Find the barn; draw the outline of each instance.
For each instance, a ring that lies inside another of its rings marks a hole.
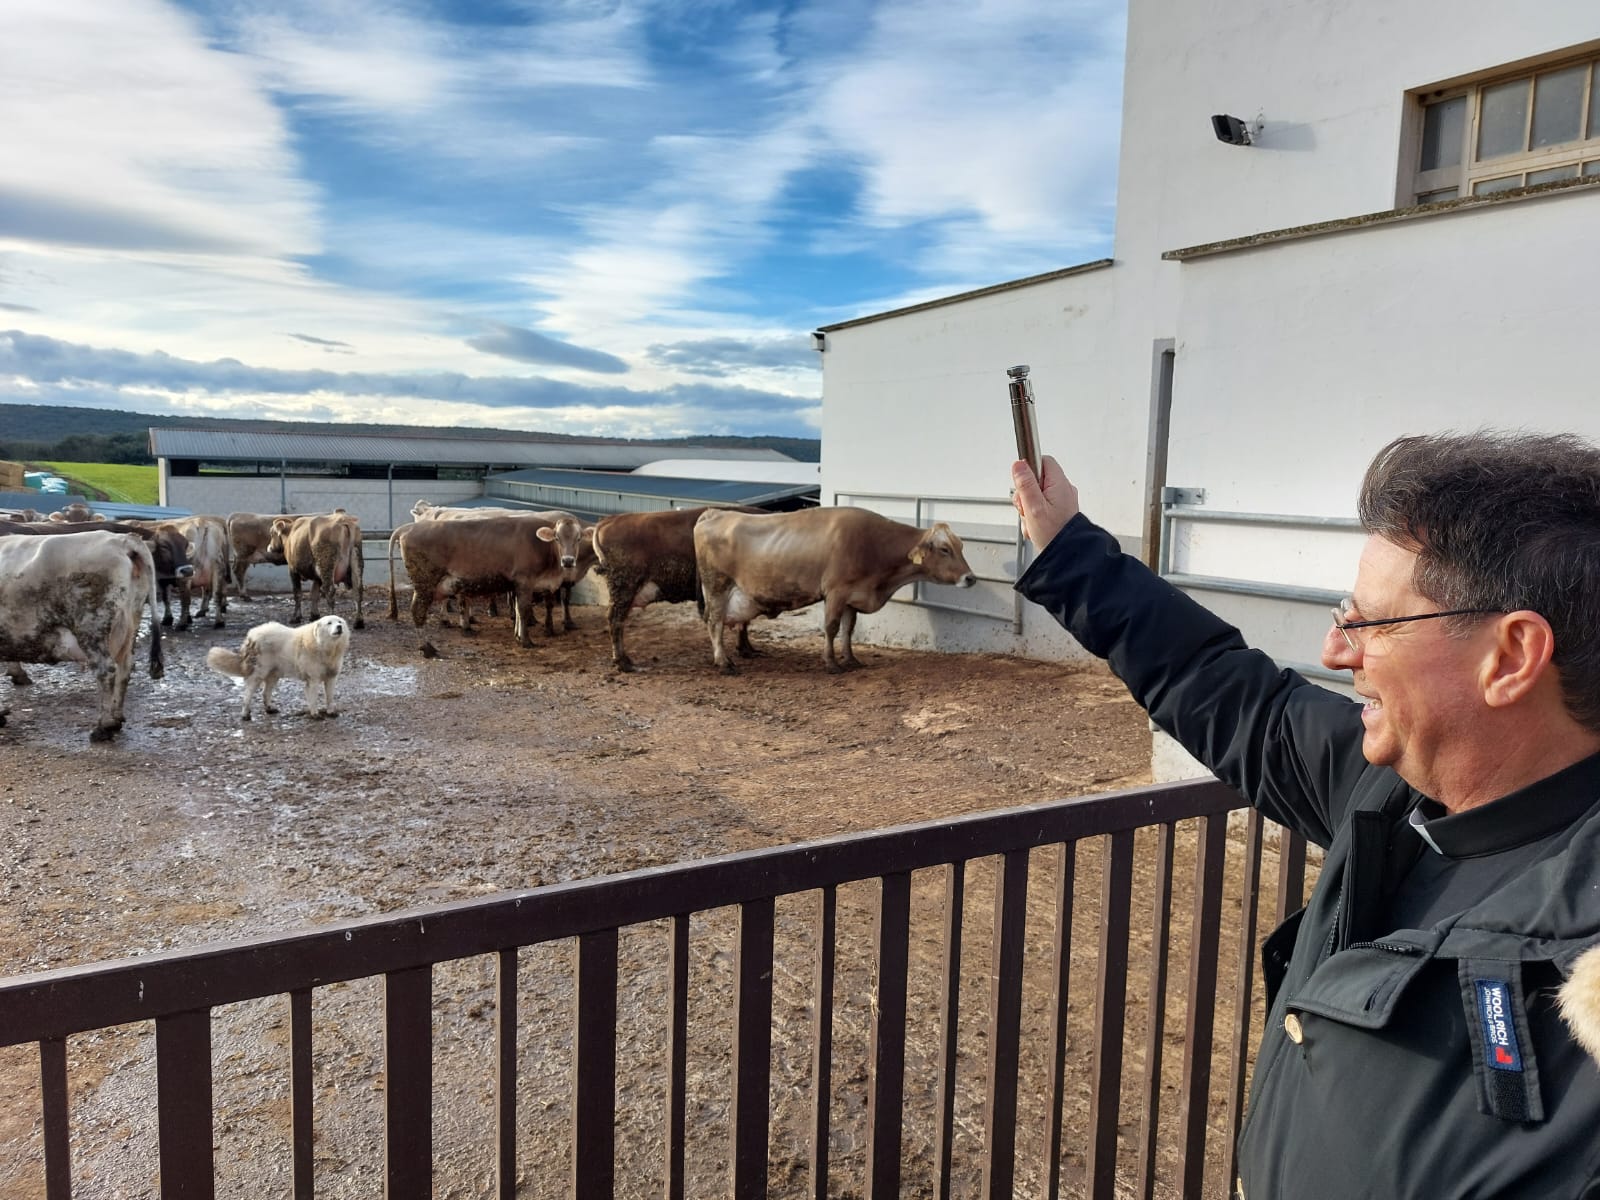
[[[1361,538],[1352,518],[1359,477],[1376,449],[1400,434],[1491,426],[1567,430],[1600,438],[1590,347],[1600,311],[1590,251],[1600,210],[1600,29],[1593,4],[1568,0],[1533,6],[1356,0],[1321,11],[1248,0],[1221,8],[1132,0],[1129,9],[1113,256],[818,328],[813,337],[824,367],[823,503],[884,503],[943,517],[999,546],[1014,525],[1007,501],[1013,446],[1005,369],[1030,364],[1042,443],[1078,484],[1087,513],[1282,662],[1338,686],[1315,662],[1328,611],[1352,582]],[[1081,653],[1040,610],[1006,613],[997,595],[1027,562],[1024,549],[992,558],[991,610],[969,614],[891,606],[862,627],[869,638],[1056,658]]]
[[[672,507],[676,503],[703,503],[691,481],[658,479],[653,489],[628,482],[629,473],[670,456],[691,458],[715,472],[724,464],[740,464],[729,492],[762,498],[727,500],[731,503],[800,503],[815,496],[817,485],[789,473],[799,463],[774,450],[691,445],[666,450],[659,444],[577,439],[488,440],[471,438],[313,433],[252,433],[155,427],[149,431],[150,452],[158,461],[160,504],[193,512],[313,513],[342,508],[356,516],[367,533],[386,532],[411,519],[411,506],[420,499],[444,505],[495,496],[495,503],[535,502],[533,508],[563,507],[591,516],[638,507]],[[646,495],[648,502],[613,503],[606,498],[617,493]],[[779,482],[762,482],[750,467],[762,467]]]

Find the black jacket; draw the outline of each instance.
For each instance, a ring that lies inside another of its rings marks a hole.
[[[1558,998],[1600,1023],[1600,868],[1600,755],[1505,800],[1504,813],[1558,813],[1507,861],[1488,853],[1436,858],[1407,818],[1432,804],[1391,770],[1364,761],[1359,705],[1284,669],[1245,645],[1239,632],[1120,552],[1114,538],[1079,515],[1051,541],[1016,585],[1115,671],[1157,724],[1267,816],[1303,834],[1327,853],[1309,904],[1270,936],[1263,952],[1270,1007],[1239,1143],[1240,1181],[1246,1200],[1457,1200],[1506,1196],[1559,1200],[1600,1197],[1600,1068],[1563,1020]],[[1459,869],[1463,880],[1490,879],[1477,894],[1441,888],[1419,929],[1395,922],[1416,872]],[[1592,949],[1577,983],[1567,984],[1581,955]]]

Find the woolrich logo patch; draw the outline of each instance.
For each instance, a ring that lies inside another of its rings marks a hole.
[[[1523,1068],[1517,1037],[1509,986],[1506,981],[1477,979],[1475,983],[1487,1063],[1492,1068],[1503,1071],[1520,1072]]]

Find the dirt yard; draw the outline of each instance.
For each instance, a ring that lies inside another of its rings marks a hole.
[[[233,603],[226,628],[169,635],[165,679],[134,675],[125,730],[112,745],[91,745],[93,681],[71,667],[36,667],[34,687],[10,689],[0,785],[0,976],[190,946],[756,847],[1146,783],[1149,739],[1143,715],[1102,668],[862,647],[866,669],[835,677],[823,672],[815,609],[756,624],[753,639],[767,652],[732,679],[715,674],[692,606],[654,606],[629,624],[629,650],[642,669],[628,676],[612,671],[602,608],[575,608],[578,630],[518,649],[503,619],[483,618],[478,637],[432,628],[442,658],[423,660],[410,625],[387,622],[379,589],[369,589],[367,628],[357,632],[337,691],[338,719],[309,720],[298,682],[279,686],[280,714],[240,724],[238,685],[203,665],[209,645],[235,645],[252,623],[290,616],[286,596]],[[276,999],[219,1010],[214,1019],[219,1194],[288,1194],[287,1004]],[[377,983],[361,982],[316,992],[318,1196],[381,1195],[382,1040]],[[71,1039],[74,1195],[95,1198],[154,1196],[153,1031],[137,1026]],[[490,1196],[492,965],[473,959],[436,970],[436,1196]],[[563,1194],[570,1039],[570,947],[524,951],[522,1196]],[[726,1193],[726,1016],[731,964],[726,913],[696,920],[692,1021],[690,1195]],[[621,1107],[641,1114],[643,1129],[618,1131],[621,1194],[660,1194],[658,1021],[645,992],[661,978],[660,930],[626,932]],[[860,1186],[869,974],[870,920],[870,890],[841,888],[833,1195],[854,1196]],[[779,1004],[792,1010],[799,1040],[774,1042],[773,1195],[804,1190],[809,908],[780,902]],[[0,1196],[43,1196],[35,1049],[0,1050]],[[963,1004],[964,1090],[982,1067],[991,912],[981,863],[969,870]],[[928,1194],[932,1099],[909,1085],[906,1195]],[[973,1098],[958,1102],[958,1182],[972,1195],[983,1114]],[[908,1073],[934,1061],[931,1002],[915,998]],[[930,933],[914,954],[913,990],[936,983],[939,950]],[[1092,922],[1098,868],[1079,857],[1080,922]],[[918,876],[917,897],[937,902],[943,882]],[[1033,877],[1048,913],[1049,863]],[[1083,1165],[1068,1136],[1068,1178]],[[1074,996],[1074,1022],[1093,1005]],[[1092,950],[1092,923],[1077,935]]]

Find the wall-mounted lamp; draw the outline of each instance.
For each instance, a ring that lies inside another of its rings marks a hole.
[[[1211,117],[1214,134],[1219,141],[1230,145],[1247,146],[1252,144],[1253,138],[1252,126],[1236,117],[1225,114],[1218,114]]]
[[[819,330],[812,332],[811,336],[813,341],[813,349],[818,352],[822,352],[826,350],[826,334]]]

